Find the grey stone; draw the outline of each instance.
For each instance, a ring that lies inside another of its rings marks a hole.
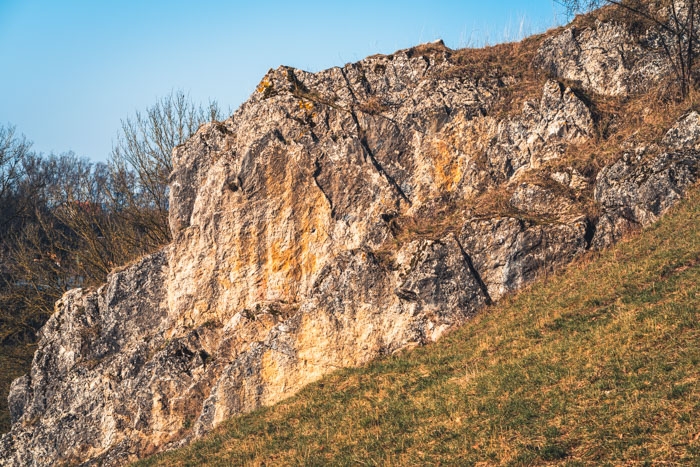
[[[561,33],[546,39],[541,46],[534,60],[533,65],[554,77],[568,80],[587,90],[601,95],[616,96],[645,92],[671,73],[671,67],[657,37],[659,32],[649,31],[642,37],[634,37],[621,23],[596,21],[591,27],[578,28],[571,26],[564,29]]]
[[[682,152],[664,152],[660,154],[641,158],[627,153],[619,161],[603,169],[598,175],[595,186],[594,197],[601,207],[602,213],[593,242],[594,248],[601,248],[610,244],[629,231],[654,222],[679,199],[688,188],[697,181],[700,170],[700,156],[692,150]],[[666,141],[674,145],[674,141]]]

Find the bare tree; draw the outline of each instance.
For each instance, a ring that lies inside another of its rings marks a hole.
[[[623,9],[647,21],[659,29],[659,38],[664,51],[672,66],[674,74],[678,81],[682,97],[686,97],[691,88],[695,85],[695,74],[697,49],[699,45],[697,30],[700,12],[700,0],[560,0],[555,0],[566,8],[570,15],[590,11],[604,5],[613,5]]]
[[[171,151],[192,135],[203,122],[220,118],[215,102],[206,107],[196,107],[181,93],[173,93],[150,108],[123,122],[121,135],[113,150],[109,164],[93,163],[69,153],[45,156],[30,151],[30,143],[16,135],[13,127],[0,127],[0,344],[30,342],[35,338],[35,332],[51,314],[55,301],[69,288],[93,286],[104,282],[110,271],[156,249],[171,239],[167,222],[169,174],[172,168]]]
[[[7,203],[14,208],[11,221],[4,214],[0,219],[0,237],[3,255],[0,264],[0,343],[31,341],[35,332],[51,314],[54,302],[69,288],[101,284],[111,270],[157,248],[161,243],[150,240],[143,226],[127,223],[119,211],[123,208],[112,202],[114,190],[110,171],[106,164],[94,164],[71,153],[45,156],[31,153],[25,155],[19,165],[18,174]]]
[[[131,199],[122,198],[122,202],[149,206],[157,216],[146,221],[154,235],[160,238],[163,243],[169,240],[170,234],[167,224],[168,198],[168,180],[172,167],[171,155],[174,148],[187,140],[203,123],[220,119],[221,113],[216,103],[211,101],[207,107],[195,106],[182,91],[177,91],[158,101],[144,113],[137,112],[134,118],[128,118],[122,122],[122,130],[117,142],[112,151],[110,164],[115,174],[114,179],[123,184],[120,194],[132,197]],[[136,180],[130,180],[129,173],[132,169]],[[136,181],[136,186],[125,185]]]
[[[31,144],[27,142],[24,136],[16,136],[14,126],[0,126],[0,202],[3,202],[16,182],[19,175],[19,167],[23,157],[27,154],[30,148]]]

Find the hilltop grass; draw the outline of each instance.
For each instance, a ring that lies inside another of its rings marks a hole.
[[[570,465],[700,464],[700,325],[698,321],[700,277],[700,190],[696,190],[659,223],[602,254],[587,255],[558,277],[548,278],[492,307],[438,343],[372,363],[366,367],[335,372],[283,402],[231,420],[191,446],[142,461],[137,465],[193,466],[198,465],[494,465],[538,465],[546,463]]]

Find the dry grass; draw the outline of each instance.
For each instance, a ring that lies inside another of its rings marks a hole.
[[[453,66],[444,74],[443,78],[468,78],[478,83],[484,80],[502,80],[497,95],[488,111],[489,115],[497,119],[510,117],[521,110],[525,101],[539,98],[547,76],[539,72],[532,66],[532,62],[539,47],[544,39],[554,31],[548,33],[534,36],[520,42],[508,43],[477,49],[463,49],[454,51],[449,58]]]
[[[652,148],[659,143],[669,128],[685,114],[700,107],[700,92],[693,90],[685,100],[680,100],[668,90],[674,89],[672,83],[667,81],[644,94],[622,98],[582,95],[592,109],[595,125],[595,135],[584,143],[568,146],[563,157],[548,162],[544,168],[554,171],[564,167],[573,167],[585,175],[595,176],[600,169],[618,159],[625,150],[629,150],[637,146]],[[575,91],[581,96],[582,91]]]

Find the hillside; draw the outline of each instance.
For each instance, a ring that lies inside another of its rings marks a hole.
[[[210,432],[231,418],[277,404],[341,368],[362,367],[333,377],[322,388],[355,387],[362,398],[349,408],[369,411],[366,418],[335,424],[341,445],[351,446],[362,432],[378,452],[406,448],[412,457],[397,458],[397,464],[429,454],[410,451],[410,443],[448,450],[468,442],[503,456],[518,457],[495,445],[552,426],[530,444],[532,456],[578,455],[586,429],[599,434],[594,422],[581,424],[555,414],[579,391],[601,389],[612,407],[621,407],[614,385],[631,371],[644,373],[646,362],[668,357],[661,348],[627,367],[618,365],[633,340],[622,341],[620,350],[593,343],[596,332],[638,324],[627,315],[639,300],[651,300],[650,307],[686,292],[679,281],[695,271],[692,259],[669,266],[667,282],[680,288],[647,291],[659,275],[615,293],[582,273],[577,279],[590,289],[579,300],[561,290],[538,296],[530,305],[559,304],[535,320],[527,336],[515,315],[536,316],[536,309],[508,308],[497,316],[493,303],[512,303],[514,293],[608,247],[659,219],[700,180],[700,117],[695,104],[697,92],[680,93],[672,61],[663,46],[664,30],[607,8],[558,29],[515,43],[480,49],[451,50],[439,41],[313,73],[285,66],[269,70],[248,100],[228,120],[208,122],[173,152],[169,205],[170,245],[111,272],[103,286],[68,290],[42,330],[29,373],[11,383],[8,402],[13,428],[0,438],[0,464],[9,466],[71,464],[118,466],[195,441]],[[312,415],[314,428],[321,412],[346,405],[354,389],[337,399],[320,397]],[[297,421],[290,419],[256,435],[294,440]],[[298,457],[332,452],[316,433],[308,448],[296,447]],[[446,338],[437,355],[421,349],[409,358],[388,358]],[[548,402],[535,405],[534,393],[520,393],[530,384],[544,384]],[[681,402],[693,383],[681,377],[670,390]],[[480,434],[457,431],[477,419],[491,420]],[[603,365],[595,376],[570,372],[577,364]],[[379,437],[388,403],[397,410],[384,437]],[[405,444],[383,444],[393,433],[411,433]],[[481,404],[467,407],[464,395],[488,394]],[[471,331],[478,343],[474,356],[463,344]],[[440,422],[432,410],[464,415]],[[575,343],[557,339],[559,328],[576,337]],[[521,358],[511,365],[497,352],[508,352]],[[361,376],[384,366],[390,376]],[[493,335],[496,320],[513,327]],[[591,339],[583,339],[590,313]],[[640,265],[654,260],[655,246]],[[445,361],[432,373],[427,363]],[[373,457],[348,449],[347,456]],[[448,396],[432,398],[440,386]],[[596,415],[573,411],[572,418]],[[689,232],[677,244],[696,238]],[[413,378],[400,376],[413,367]]]
[[[648,465],[693,465],[700,457],[700,194],[697,187],[690,197],[658,223],[601,254],[589,254],[572,264],[562,275],[544,278],[518,295],[503,300],[439,342],[377,361],[359,369],[338,371],[320,380],[285,402],[230,420],[190,447],[148,459],[136,465],[464,465],[485,464]]]

